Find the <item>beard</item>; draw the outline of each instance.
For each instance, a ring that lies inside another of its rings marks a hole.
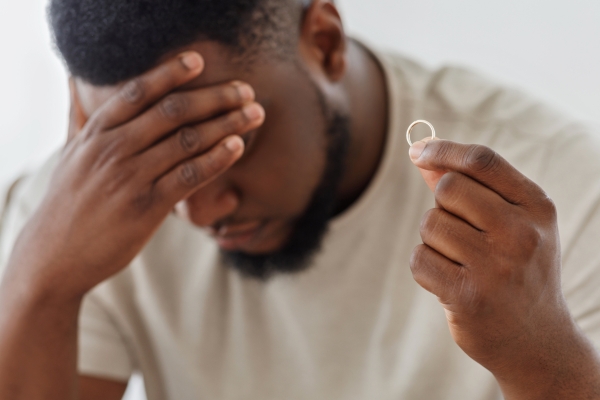
[[[269,254],[252,255],[241,252],[234,252],[222,251],[221,254],[225,265],[240,272],[243,276],[265,281],[277,273],[298,273],[307,269],[320,249],[324,237],[327,233],[329,222],[335,212],[337,199],[337,191],[344,174],[348,149],[350,142],[350,118],[333,109],[327,104],[324,96],[314,84],[319,102],[320,109],[326,122],[327,145],[325,170],[308,206],[304,212],[295,222],[294,228],[287,242],[281,249]]]

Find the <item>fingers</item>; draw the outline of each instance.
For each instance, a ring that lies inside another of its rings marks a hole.
[[[438,206],[465,221],[476,229],[486,232],[491,232],[498,226],[500,221],[507,215],[512,212],[517,212],[516,207],[506,201],[496,193],[472,179],[458,172],[449,172],[440,178],[435,190],[435,198]]]
[[[183,161],[203,153],[228,136],[243,134],[257,128],[263,123],[265,115],[263,108],[258,103],[250,103],[241,109],[233,111],[225,115],[198,125],[185,127],[180,130],[174,135],[163,141],[139,155],[139,165],[149,166],[143,171],[149,180],[154,180],[161,176]]]
[[[421,236],[424,244],[425,244],[452,261],[463,266],[476,264],[481,258],[481,254],[487,247],[483,234],[462,220],[451,214],[443,210],[435,208],[426,213],[422,221],[421,228]]]
[[[190,160],[178,166],[158,180],[155,187],[162,197],[166,202],[165,206],[171,208],[178,202],[191,193],[209,183],[227,170],[242,156],[244,148],[244,141],[238,136],[232,136],[223,140],[216,146],[208,152],[200,156]]]
[[[185,92],[173,93],[161,100],[138,118],[116,129],[112,134],[120,136],[126,136],[124,142],[128,143],[130,148],[122,150],[126,154],[136,154],[146,149],[158,141],[164,136],[185,125],[202,121],[222,114],[227,111],[238,108],[254,100],[254,92],[250,86],[237,81],[231,83]],[[239,121],[231,120],[231,125]],[[246,111],[253,111],[251,108]]]
[[[464,284],[468,281],[469,270],[453,262],[425,244],[416,247],[413,251],[410,262],[411,271],[416,282],[426,290],[438,296],[442,302],[450,302],[455,299],[468,285]]]
[[[484,146],[459,144],[446,140],[437,140],[426,142],[416,142],[409,152],[413,163],[419,168],[430,171],[456,171],[468,176],[494,191],[507,201],[514,204],[529,205],[531,201],[545,196],[544,192],[534,183],[514,168],[503,158],[492,150]]]
[[[437,170],[428,170],[419,168],[419,170],[424,180],[432,192],[435,192],[435,188],[440,179],[447,171]],[[441,140],[438,138],[426,138],[421,141],[425,143],[432,140]],[[410,150],[411,154],[414,150],[412,149],[419,147],[413,145]]]
[[[424,180],[432,192],[435,192],[437,184],[438,184],[440,180],[447,172],[448,171],[435,171],[437,170],[432,171],[423,169],[419,169],[420,172]]]
[[[202,71],[204,67],[204,62],[201,56],[194,52],[187,52],[159,66],[139,77],[133,79],[127,83],[89,119],[102,130],[107,130],[125,123],[138,115],[168,93],[197,77]]]

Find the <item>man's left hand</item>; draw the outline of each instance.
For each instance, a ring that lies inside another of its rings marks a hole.
[[[497,378],[507,399],[568,398],[573,399],[598,397],[585,397],[600,387],[600,364],[595,350],[580,331],[570,315],[561,288],[561,255],[556,209],[552,201],[541,188],[518,171],[494,151],[482,146],[459,144],[442,140],[415,143],[410,152],[413,163],[420,168],[426,183],[434,191],[437,207],[427,212],[422,221],[421,232],[423,243],[414,250],[411,260],[411,268],[415,279],[422,287],[436,295],[444,308],[452,335],[457,344],[472,358],[491,371]],[[582,384],[580,377],[591,385],[579,392]],[[557,397],[560,387],[567,390]],[[577,387],[569,387],[570,382]]]

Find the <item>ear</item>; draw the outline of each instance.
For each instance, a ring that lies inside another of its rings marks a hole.
[[[347,65],[347,39],[343,27],[340,15],[336,7],[331,0],[314,0],[305,13],[302,22],[300,40],[300,52],[310,69],[320,69],[331,81],[336,82],[342,79],[346,71]]]

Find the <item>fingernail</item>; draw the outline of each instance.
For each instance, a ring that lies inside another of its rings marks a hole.
[[[248,85],[244,84],[240,82],[234,82],[234,84],[237,88],[239,95],[243,102],[246,102],[254,100],[255,94],[253,89]]]
[[[252,121],[261,119],[264,115],[264,111],[262,107],[256,103],[251,103],[253,104],[246,105],[242,110],[242,111],[247,118]]]
[[[192,70],[196,70],[201,68],[203,63],[203,61],[201,57],[198,53],[193,52],[189,52],[181,56],[181,61],[182,63],[187,69]]]
[[[226,141],[225,146],[226,148],[232,152],[236,152],[243,147],[243,140],[238,136],[234,136]]]
[[[418,142],[413,143],[409,151],[409,155],[412,161],[416,161],[421,155],[426,146],[426,143],[422,141],[418,141]]]

